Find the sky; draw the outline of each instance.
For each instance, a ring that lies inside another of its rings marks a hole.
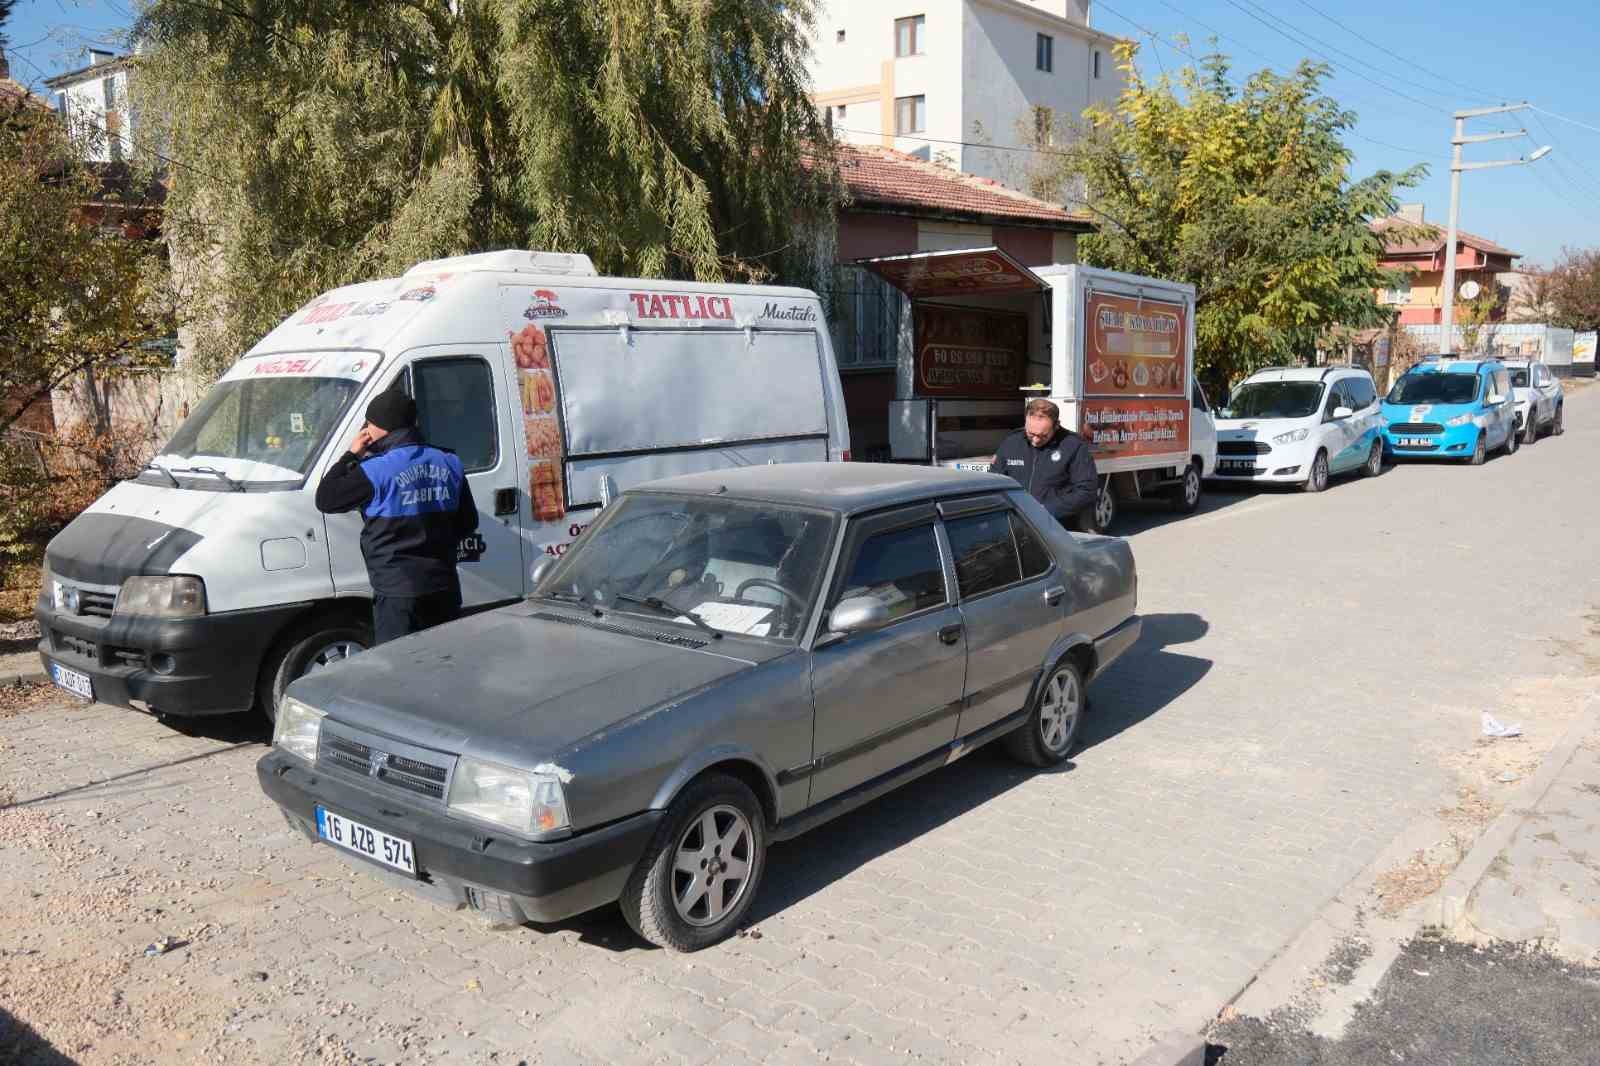
[[[1265,66],[1285,72],[1304,58],[1329,60],[1335,68],[1325,91],[1360,117],[1347,141],[1355,152],[1354,176],[1426,162],[1430,175],[1402,198],[1424,203],[1427,219],[1443,225],[1448,218],[1451,111],[1527,100],[1542,110],[1469,120],[1469,134],[1527,129],[1528,137],[1467,146],[1466,160],[1516,159],[1547,143],[1554,152],[1534,164],[1465,173],[1462,182],[1461,227],[1522,253],[1524,264],[1551,262],[1564,247],[1600,246],[1600,42],[1600,23],[1589,0],[1549,0],[1526,7],[1487,0],[1400,3],[1386,0],[1093,0],[1091,19],[1096,28],[1141,41],[1141,67],[1152,76],[1189,62],[1173,38],[1186,33],[1191,51],[1204,52],[1215,35],[1242,77]],[[26,83],[85,64],[88,45],[118,47],[117,32],[129,25],[136,0],[20,0],[8,28],[12,76]]]

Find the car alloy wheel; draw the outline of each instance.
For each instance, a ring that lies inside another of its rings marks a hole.
[[[677,843],[673,869],[673,900],[678,916],[691,925],[698,927],[712,926],[724,918],[742,899],[750,884],[750,873],[754,840],[751,825],[742,812],[730,805],[719,805],[709,809],[687,827]]]
[[[301,676],[308,675],[333,664],[350,658],[366,650],[363,646],[351,640],[336,640],[321,648],[311,655]]]
[[[1315,493],[1323,491],[1327,487],[1329,476],[1327,453],[1319,450],[1314,460],[1304,487],[1306,492]]]
[[[1041,696],[1039,712],[1039,724],[1041,740],[1047,750],[1056,755],[1065,755],[1077,733],[1078,718],[1081,713],[1081,687],[1075,671],[1068,668],[1058,669],[1046,683]]]
[[[1472,466],[1480,466],[1485,463],[1487,455],[1485,433],[1481,431],[1477,436],[1473,452],[1469,461]]]
[[[1523,437],[1522,444],[1531,445],[1538,441],[1538,422],[1535,410],[1531,409],[1522,426]]]
[[[1368,458],[1364,467],[1364,474],[1369,477],[1375,477],[1380,475],[1382,471],[1382,446],[1381,441],[1375,440],[1370,449]]]
[[[1096,499],[1094,514],[1096,532],[1105,533],[1109,531],[1116,518],[1116,502],[1110,482],[1108,478],[1103,481]]]
[[[1558,436],[1564,434],[1564,422],[1563,417],[1564,409],[1558,406],[1552,428],[1552,435]]]
[[[1191,512],[1198,507],[1202,490],[1201,477],[1198,464],[1192,462],[1185,472],[1182,484],[1182,502],[1185,512]]]

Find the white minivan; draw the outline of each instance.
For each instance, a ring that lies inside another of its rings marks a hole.
[[[1370,477],[1382,473],[1384,420],[1374,383],[1366,369],[1343,367],[1273,368],[1259,371],[1234,388],[1216,423],[1218,460],[1214,477],[1219,480],[1298,484],[1311,493],[1325,490],[1332,475],[1357,470]]]
[[[260,709],[270,716],[289,681],[371,645],[370,587],[359,547],[360,515],[323,516],[314,506],[315,487],[361,426],[368,399],[393,386],[415,397],[423,438],[459,454],[480,511],[480,531],[457,549],[464,603],[469,612],[524,597],[535,564],[564,552],[613,492],[655,478],[725,467],[778,462],[848,460],[849,440],[839,375],[818,297],[803,289],[598,277],[586,255],[502,251],[420,263],[401,277],[339,288],[311,301],[268,334],[219,380],[140,475],[109,490],[49,543],[37,612],[44,666],[56,684],[88,699],[179,717]]]

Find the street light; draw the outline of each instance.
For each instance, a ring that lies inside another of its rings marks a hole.
[[[1533,163],[1552,152],[1551,145],[1541,146],[1527,156],[1518,159],[1467,163],[1462,162],[1462,145],[1526,136],[1526,130],[1464,136],[1464,120],[1490,114],[1513,112],[1529,108],[1531,104],[1524,103],[1458,111],[1454,113],[1455,134],[1451,142],[1453,147],[1451,170],[1451,199],[1446,246],[1444,288],[1441,319],[1442,329],[1441,354],[1451,354],[1454,349],[1454,316],[1456,245],[1458,237],[1458,226],[1461,172],[1468,170],[1477,170]]]

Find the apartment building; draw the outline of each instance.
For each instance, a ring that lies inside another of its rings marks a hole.
[[[85,145],[85,157],[89,162],[111,163],[129,160],[132,154],[135,118],[129,102],[129,81],[133,57],[92,49],[89,54],[90,65],[47,79],[44,84],[51,92],[54,106],[72,132]]]
[[[1075,120],[1090,103],[1109,103],[1121,92],[1122,82],[1110,51],[1119,39],[1090,27],[1090,0],[824,0],[815,28],[810,65],[816,103],[842,143],[887,147],[1015,186],[1023,184],[1029,154],[1011,150],[1055,129],[1058,119]]]

